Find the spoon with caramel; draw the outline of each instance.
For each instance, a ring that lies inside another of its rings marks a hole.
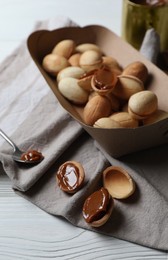
[[[12,146],[14,151],[12,156],[14,160],[21,163],[32,164],[36,164],[40,162],[44,159],[44,156],[39,152],[35,150],[29,150],[25,152],[26,151],[21,151],[11,139],[0,129],[0,135]]]

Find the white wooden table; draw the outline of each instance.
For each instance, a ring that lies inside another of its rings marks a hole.
[[[137,245],[131,243],[78,228],[73,226],[62,219],[52,216],[41,210],[29,202],[15,194],[11,188],[11,184],[9,178],[0,172],[0,260],[39,259],[106,259],[112,260],[115,259],[128,259],[132,260],[139,259],[149,259],[154,260],[162,259],[167,260],[168,256],[166,252],[162,252]],[[69,17],[80,25],[97,24],[103,25],[109,28],[119,35],[121,34],[121,14],[122,0],[28,0],[0,0],[0,63],[28,36],[37,20],[45,20],[49,18],[53,18],[59,15],[64,15]]]

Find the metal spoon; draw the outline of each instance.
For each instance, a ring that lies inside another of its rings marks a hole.
[[[21,159],[21,157],[25,152],[20,150],[14,142],[0,129],[0,135],[12,146],[14,151],[12,156],[15,161],[28,164],[36,164],[42,161],[44,157],[42,155],[40,159],[36,160],[25,160]]]

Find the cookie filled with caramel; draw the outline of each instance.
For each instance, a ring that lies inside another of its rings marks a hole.
[[[59,188],[65,192],[70,193],[74,193],[78,191],[81,187],[83,184],[85,176],[85,173],[83,168],[81,164],[75,161],[67,161],[61,165],[58,170],[56,174],[56,180],[58,184]]]
[[[105,224],[111,215],[114,204],[114,202],[111,196],[108,191],[108,190],[103,187],[102,188],[96,191],[89,196],[85,201],[83,207],[83,216],[85,221],[90,225],[94,227],[99,227]]]
[[[117,82],[117,77],[116,73],[107,68],[108,67],[103,66],[103,67],[97,70],[94,74],[92,78],[91,84],[94,91],[98,92],[100,94],[106,94],[112,92],[113,89]]]

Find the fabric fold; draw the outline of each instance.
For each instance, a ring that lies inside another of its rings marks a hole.
[[[32,114],[26,118],[26,121],[21,124],[16,134],[14,134],[12,138],[20,144],[19,147],[24,151],[31,149],[36,149],[41,151],[44,156],[44,159],[41,163],[34,166],[29,165],[27,166],[20,163],[14,162],[11,155],[11,149],[8,144],[5,144],[4,151],[0,153],[0,158],[4,169],[7,174],[11,179],[13,188],[16,188],[20,190],[25,191],[31,187],[52,165],[74,140],[82,133],[82,129],[77,122],[73,121],[66,111],[57,103],[55,102],[55,98],[52,93],[48,93],[45,97],[42,98],[39,104],[35,107],[32,119]],[[41,118],[39,121],[39,116]]]
[[[149,60],[155,64],[157,63],[158,56],[160,52],[160,37],[158,33],[156,32],[154,28],[152,28],[147,30],[144,38],[140,49],[140,53],[146,57]]]
[[[81,134],[82,130],[81,126],[71,118],[67,112],[57,103],[55,97],[51,92],[50,88],[42,77],[40,73],[29,54],[26,41],[24,41],[0,66],[1,79],[0,84],[1,91],[0,100],[0,107],[1,113],[0,117],[2,130],[8,134],[21,150],[38,149],[44,154],[45,158],[41,163],[33,167],[26,167],[13,161],[11,156],[13,151],[9,144],[4,143],[2,138],[0,138],[0,145],[2,145],[0,155],[0,159],[4,170],[12,181],[13,188],[24,191],[28,189],[38,180],[73,141],[76,138]],[[38,22],[35,26],[34,30],[46,29],[50,30],[62,27],[71,26],[77,26],[74,22],[68,18],[60,15],[56,20],[54,19]]]

